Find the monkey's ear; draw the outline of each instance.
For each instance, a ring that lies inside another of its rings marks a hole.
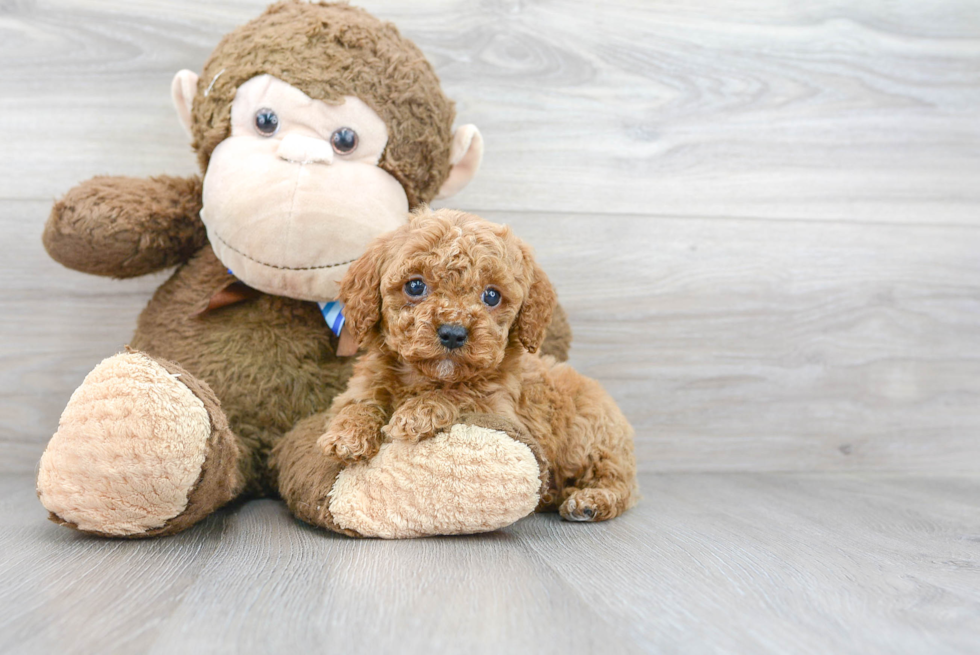
[[[450,154],[450,163],[452,167],[449,176],[440,188],[436,198],[441,199],[454,195],[465,187],[477,173],[482,160],[484,147],[482,136],[476,126],[469,124],[458,127],[455,132]]]
[[[382,273],[387,257],[389,238],[381,237],[372,242],[365,251],[349,268],[340,285],[339,298],[344,304],[345,329],[349,331],[355,342],[360,345],[366,336],[380,321],[382,300],[380,286]]]
[[[196,92],[199,78],[197,74],[185,69],[178,72],[173,79],[171,89],[173,103],[178,115],[178,117],[188,136],[193,137],[191,126],[191,114],[193,102]]]
[[[557,297],[553,287],[546,275],[539,265],[531,259],[532,280],[529,290],[515,320],[514,328],[521,343],[530,353],[535,353],[540,347],[544,341],[554,308],[557,303]],[[529,251],[525,251],[525,256],[529,257]]]

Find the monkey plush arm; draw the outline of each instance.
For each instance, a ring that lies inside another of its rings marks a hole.
[[[205,227],[198,217],[201,207],[202,182],[199,177],[182,178],[166,176],[159,176],[147,179],[126,177],[96,177],[75,187],[54,205],[43,234],[43,243],[51,257],[67,267],[87,273],[122,278],[144,275],[184,262],[207,243]]]

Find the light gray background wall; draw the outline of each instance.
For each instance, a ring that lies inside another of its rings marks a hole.
[[[488,150],[480,176],[450,204],[511,225],[536,247],[576,328],[573,364],[606,384],[637,428],[639,457],[644,471],[791,470],[980,470],[980,6],[972,0],[784,3],[593,1],[491,2],[366,0],[362,6],[400,26],[429,56],[458,106],[459,121],[479,124]],[[169,104],[169,80],[180,67],[198,70],[220,35],[259,12],[263,1],[208,3],[2,0],[0,4],[0,362],[0,467],[13,471],[32,469],[72,390],[94,364],[126,343],[145,300],[164,277],[121,282],[97,279],[63,269],[44,254],[38,238],[52,201],[74,184],[95,174],[191,174],[196,163]]]

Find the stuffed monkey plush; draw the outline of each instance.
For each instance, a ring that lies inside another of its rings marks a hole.
[[[505,526],[531,512],[547,493],[546,465],[533,439],[497,416],[469,415],[448,431],[414,447],[387,443],[372,460],[348,466],[315,446],[328,424],[331,399],[346,387],[353,359],[337,354],[346,344],[336,300],[339,280],[375,236],[404,224],[411,209],[459,190],[474,176],[482,156],[482,137],[473,125],[452,129],[455,111],[422,53],[394,27],[348,5],[289,1],[272,5],[263,15],[227,35],[212,53],[200,77],[188,70],[178,73],[171,88],[179,117],[191,136],[203,175],[187,179],[98,177],[79,185],[56,203],[44,231],[44,245],[55,261],[84,272],[126,279],[177,266],[143,311],[129,349],[97,365],[73,394],[42,457],[37,478],[37,494],[55,522],[93,534],[122,537],[160,536],[184,530],[235,498],[279,495],[302,521],[352,535],[394,537],[481,532]],[[571,336],[563,312],[558,312],[543,351],[565,360]],[[377,493],[379,479],[402,488],[392,497]]]

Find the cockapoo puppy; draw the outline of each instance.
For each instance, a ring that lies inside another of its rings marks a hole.
[[[433,211],[424,208],[416,212],[407,225],[376,240],[351,267],[341,286],[348,329],[366,351],[356,364],[347,391],[334,400],[333,417],[317,444],[329,455],[350,462],[373,458],[385,439],[419,441],[449,428],[470,412],[503,417],[535,439],[549,468],[550,488],[542,496],[538,511],[557,509],[566,520],[597,521],[614,518],[635,503],[637,496],[632,428],[611,398],[598,383],[549,358],[534,355],[544,338],[556,300],[555,292],[527,246],[507,228],[452,209]]]

